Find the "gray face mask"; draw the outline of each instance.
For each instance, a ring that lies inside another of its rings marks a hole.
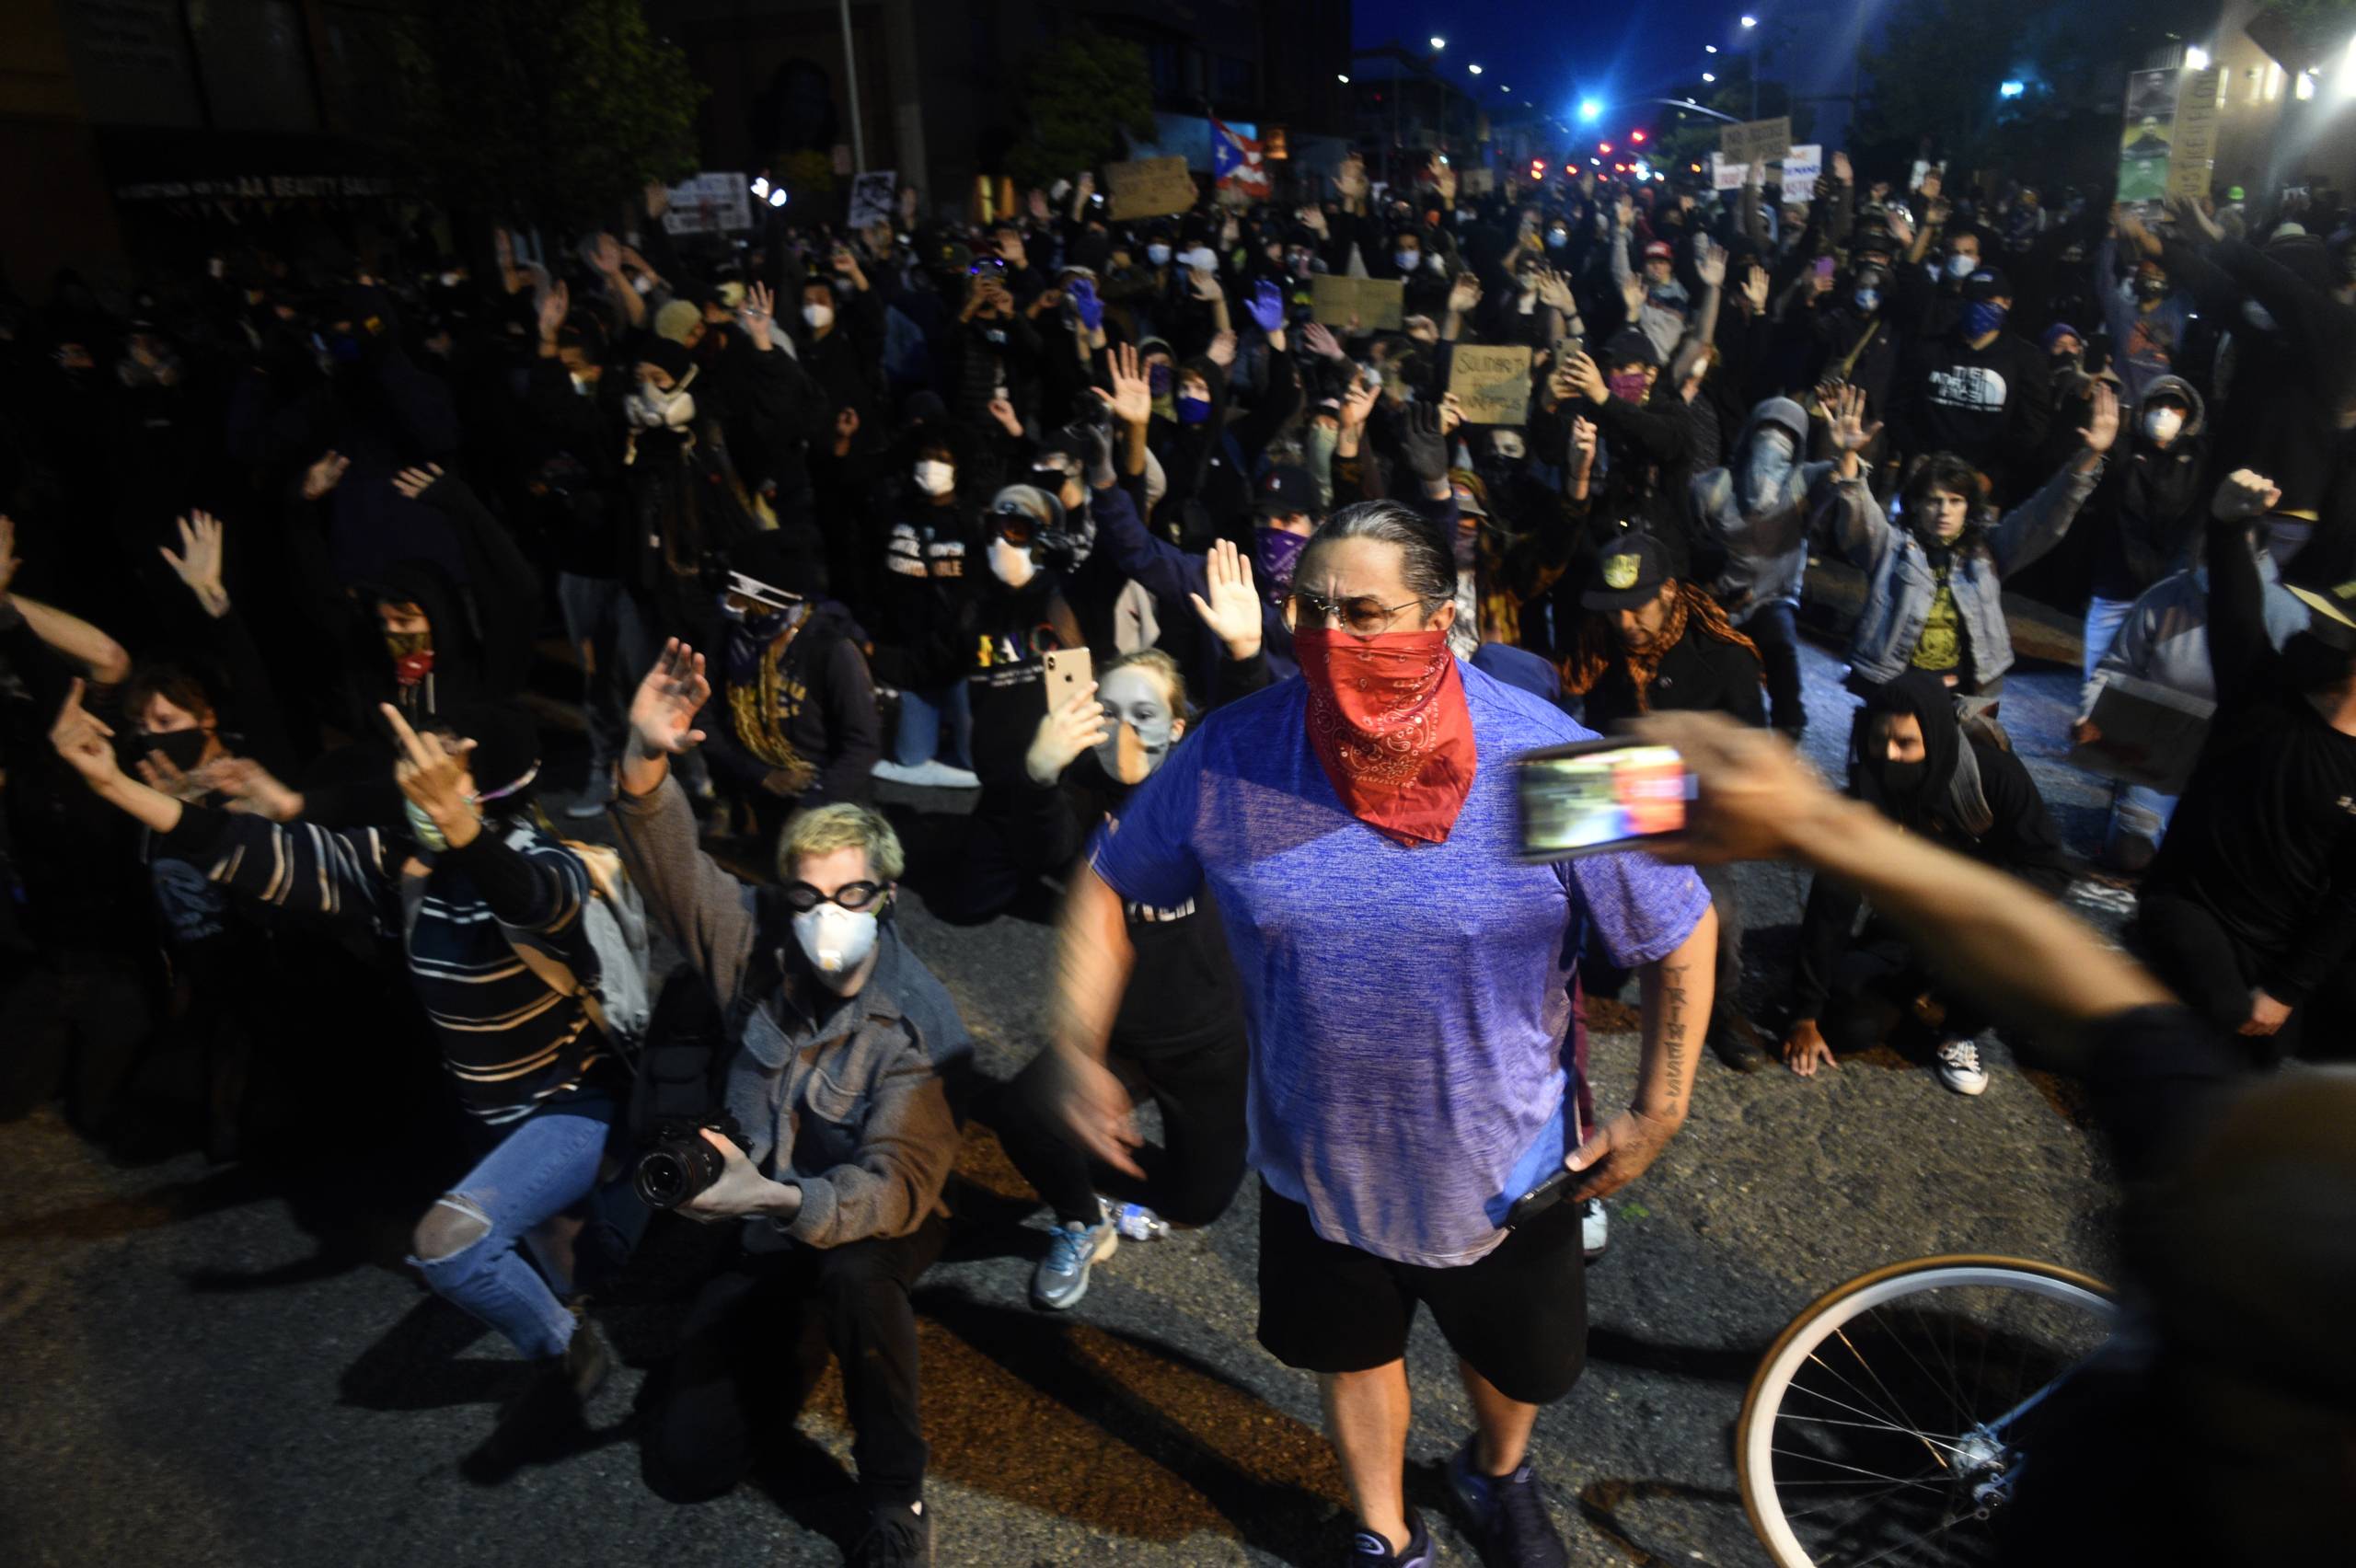
[[[1755,514],[1771,509],[1782,501],[1796,466],[1796,444],[1789,432],[1775,428],[1762,428],[1755,432],[1744,455],[1742,477],[1742,500],[1745,510]]]
[[[1166,758],[1174,738],[1175,718],[1161,682],[1142,667],[1124,667],[1109,672],[1099,684],[1098,697],[1107,721],[1107,736],[1092,749],[1098,764],[1108,777],[1128,786],[1142,783]]]

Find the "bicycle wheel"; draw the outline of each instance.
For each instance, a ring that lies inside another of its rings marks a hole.
[[[1741,1493],[1753,1528],[1779,1568],[1865,1568],[1865,1564],[1968,1565],[1997,1561],[1989,1526],[2005,1500],[2015,1466],[2010,1430],[2056,1381],[2104,1343],[2117,1314],[2109,1287],[2081,1274],[2041,1262],[1992,1256],[1945,1256],[1889,1265],[1838,1286],[1800,1312],[1769,1350],[1750,1385],[1737,1428],[1737,1457]]]

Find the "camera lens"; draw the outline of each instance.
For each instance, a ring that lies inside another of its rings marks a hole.
[[[684,1162],[668,1149],[659,1148],[643,1155],[636,1168],[634,1184],[641,1198],[653,1209],[672,1209],[691,1194],[691,1176]]]

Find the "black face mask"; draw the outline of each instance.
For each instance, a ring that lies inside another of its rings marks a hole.
[[[208,732],[199,727],[165,732],[143,732],[139,738],[144,751],[159,754],[177,770],[186,774],[199,766],[208,741]]]
[[[1885,760],[1881,766],[1880,778],[1886,795],[1894,801],[1911,801],[1921,791],[1925,780],[1928,764],[1924,761],[1899,762]]]

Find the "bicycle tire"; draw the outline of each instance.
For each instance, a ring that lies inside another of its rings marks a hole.
[[[1992,1254],[1946,1254],[1888,1264],[1855,1277],[1824,1293],[1796,1315],[1764,1354],[1747,1390],[1735,1430],[1738,1490],[1753,1532],[1777,1568],[1818,1568],[1784,1519],[1781,1502],[1775,1495],[1771,1457],[1775,1413],[1799,1364],[1831,1333],[1866,1310],[1911,1293],[1954,1286],[2014,1287],[2108,1315],[2116,1312],[2116,1294],[2108,1284],[2081,1272],[2043,1262]],[[1760,1420],[1763,1399],[1775,1401]]]

